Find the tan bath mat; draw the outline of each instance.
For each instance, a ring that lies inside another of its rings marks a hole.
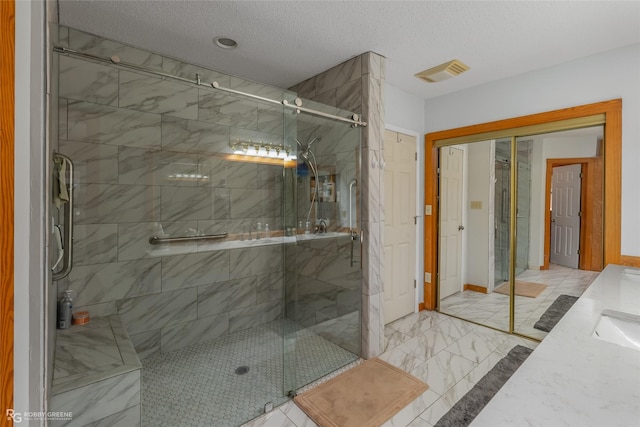
[[[374,358],[296,397],[294,401],[309,417],[321,427],[376,427],[381,425],[427,390],[428,386],[422,381],[399,369],[379,359]]]
[[[535,298],[546,289],[547,285],[538,283],[521,281],[516,280],[515,294],[518,296],[523,296],[533,298]],[[510,291],[509,286],[509,282],[504,282],[496,288],[493,291],[502,294],[509,295]]]

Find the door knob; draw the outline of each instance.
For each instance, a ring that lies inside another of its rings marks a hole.
[[[460,231],[464,230],[464,226],[460,225],[458,228],[459,232]]]

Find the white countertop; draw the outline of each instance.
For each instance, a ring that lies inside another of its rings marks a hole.
[[[591,336],[603,310],[608,309],[640,315],[640,276],[622,279],[625,269],[640,274],[640,270],[609,264],[561,320],[476,418],[472,423],[472,427],[521,426],[581,426],[607,427],[612,426],[640,426],[640,351],[603,341]]]

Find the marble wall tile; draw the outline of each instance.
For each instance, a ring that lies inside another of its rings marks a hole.
[[[232,333],[275,320],[281,318],[283,313],[282,301],[270,301],[252,307],[229,311],[229,333]]]
[[[75,266],[65,280],[66,288],[74,291],[74,304],[80,306],[108,302],[124,298],[161,292],[161,269],[160,260],[156,259],[149,260],[139,260],[124,262],[116,262],[103,264],[81,265]]]
[[[156,221],[160,219],[160,187],[148,186],[124,185],[92,184],[78,184],[74,190],[76,215],[75,224],[111,223]]]
[[[199,156],[195,154],[161,151],[154,151],[120,146],[118,160],[119,184],[153,185],[190,186],[197,186],[203,184],[204,176],[207,176],[206,167],[199,164]]]
[[[86,425],[83,427],[137,427],[141,426],[141,405],[139,404],[129,408]]]
[[[229,251],[230,257],[230,278],[235,279],[265,274],[282,270],[283,250],[281,246],[264,246],[260,247],[241,249],[234,249]]]
[[[382,65],[384,58],[380,55],[373,52],[366,52],[362,57],[362,74],[370,74],[374,78],[379,79],[383,78],[382,71]]]
[[[240,96],[230,95],[205,89],[199,89],[198,120],[214,123],[221,125],[257,130],[258,114],[258,106],[256,101],[252,101]]]
[[[359,79],[345,83],[336,89],[336,106],[344,110],[356,112],[357,113],[361,111],[362,105],[361,83]]]
[[[161,186],[162,199],[161,206],[161,217],[163,221],[207,220],[213,218],[213,210],[212,189],[204,187],[195,187]]]
[[[360,291],[362,284],[361,270],[359,264],[355,264],[351,267],[351,258],[349,253],[331,256],[325,254],[321,255],[319,263],[318,273],[316,277],[321,280],[355,291]]]
[[[382,82],[378,79],[368,78],[363,78],[363,82],[368,82],[368,98],[366,119],[369,124],[366,128],[364,133],[367,135],[367,144],[363,146],[371,149],[378,150],[383,149],[384,117],[384,107],[382,103]]]
[[[130,338],[140,360],[157,355],[161,352],[161,330],[159,329],[149,331],[130,335]]]
[[[374,295],[383,291],[382,256],[381,248],[379,240],[381,233],[380,225],[377,223],[363,223],[364,240],[363,268],[363,272],[362,291],[367,294]]]
[[[69,28],[69,47],[80,52],[92,54],[104,58],[109,58],[116,54],[122,62],[143,66],[154,69],[161,70],[162,62],[162,56],[123,44],[74,29]]]
[[[159,234],[159,224],[162,228],[162,231],[169,237],[175,237],[186,236],[189,229],[198,229],[198,225],[197,221],[177,221],[173,222],[162,222],[156,223],[152,222],[136,223],[138,222],[117,224],[118,234],[117,242],[118,260],[122,261],[146,258],[150,255],[150,252],[159,247],[149,244],[149,238]],[[175,242],[171,247],[175,247]]]
[[[227,188],[213,188],[213,218],[216,220],[225,220],[230,218],[230,190]]]
[[[363,199],[362,208],[362,217],[364,221],[375,223],[380,222],[380,210],[384,207],[381,206],[379,197],[382,190],[380,168],[380,162],[379,151],[363,149],[362,154],[363,177],[362,181],[362,195]]]
[[[59,140],[59,149],[61,153],[71,158],[74,164],[74,181],[77,183],[93,183],[114,184],[118,184],[118,170],[117,159],[118,147],[102,144],[98,144]]]
[[[230,201],[231,199],[230,214],[231,218],[258,218],[262,213],[262,203],[264,190],[260,189],[255,189],[235,188],[230,190]]]
[[[111,415],[115,412],[140,404],[141,381],[139,369],[131,372],[113,377],[59,394],[51,396],[49,404],[49,411],[60,412],[73,412],[73,418],[72,422],[64,421],[50,421],[48,425],[57,426],[68,425],[83,426]]]
[[[217,315],[181,323],[177,325],[162,328],[161,345],[161,352],[166,352],[176,350],[194,344],[214,339],[220,336],[228,333],[229,325],[229,313],[225,313]]]
[[[226,281],[229,280],[229,253],[226,251],[214,251],[214,252],[191,254],[167,257],[162,257],[162,288],[163,292],[171,290],[179,289]]]
[[[122,108],[128,108],[140,111],[160,114],[164,114],[187,119],[197,119],[198,113],[198,89],[190,85],[162,79],[143,74],[120,70],[119,79],[119,101],[118,105]]]
[[[117,105],[118,101],[118,69],[113,66],[109,66],[61,55],[59,58],[59,96],[65,98],[109,105]]]
[[[57,26],[58,36],[58,42],[61,46],[65,47],[69,47],[68,42],[69,44],[69,28],[62,26]],[[52,39],[55,40],[55,38]]]
[[[201,220],[197,222],[197,229],[201,232],[206,235],[215,234],[220,234],[229,231],[229,221],[225,220]]]
[[[283,173],[284,171],[282,166],[266,165],[258,164],[258,181],[257,188],[273,188],[277,186],[282,186],[283,182]]]
[[[192,120],[187,120],[169,116],[162,116],[162,146],[163,150],[167,150],[183,152],[215,154],[230,154],[230,149],[229,145],[230,129],[228,126],[224,126]]]
[[[230,88],[241,92],[254,94],[268,99],[272,99],[280,102],[284,99],[292,99],[296,94],[280,88],[249,80],[234,76],[230,76]]]
[[[257,131],[275,134],[283,134],[284,130],[284,113],[283,107],[273,106],[261,103],[258,103],[257,124]]]
[[[60,97],[58,104],[58,140],[66,140],[68,135],[67,126],[68,128],[67,107],[68,99]]]
[[[225,165],[227,176],[227,184],[229,188],[258,188],[258,164],[254,163],[250,163],[228,161]]]
[[[230,76],[219,72],[195,65],[187,63],[171,58],[164,56],[163,61],[162,68],[165,73],[171,74],[196,81],[196,74],[199,74],[202,82],[210,83],[217,81],[222,87],[229,87],[229,82]]]
[[[106,263],[117,261],[117,224],[80,224],[74,226],[73,234],[74,239],[73,252],[73,264],[76,266],[89,264]]]
[[[191,288],[170,292],[164,292],[157,294],[125,299],[118,301],[118,312],[129,333],[133,335],[142,332],[154,330],[165,326],[178,324],[178,323],[196,319],[196,309],[197,293],[195,288]]]
[[[257,303],[262,303],[270,301],[282,300],[284,297],[284,273],[280,271],[268,274],[262,274],[257,276]]]
[[[200,185],[210,187],[227,187],[227,181],[226,168],[225,166],[226,162],[223,157],[208,155],[200,155],[198,162],[199,162],[202,171],[208,178],[200,181]]]
[[[154,148],[159,149],[161,145],[161,116],[142,112],[84,102],[68,101],[68,140],[118,145],[122,145],[143,148]]]
[[[74,301],[74,312],[81,311],[88,311],[91,317],[104,317],[113,315],[117,313],[117,307],[115,301],[108,301],[110,302],[96,304],[86,305],[79,305]]]
[[[362,301],[361,328],[362,334],[362,356],[368,359],[381,354],[384,347],[384,322],[382,310],[382,294],[368,295],[362,294]]]
[[[272,188],[263,188],[259,189],[260,195],[262,199],[261,202],[261,208],[260,215],[264,218],[277,218],[281,224],[283,214],[282,197],[282,190],[280,185]],[[272,225],[271,230],[274,229],[272,220],[270,223]]]
[[[198,318],[201,318],[222,313],[241,308],[255,306],[257,301],[257,282],[256,277],[250,277],[246,278],[224,282],[208,286],[203,286],[198,288]]]
[[[361,57],[357,56],[334,67],[316,76],[315,77],[315,82],[316,94],[325,92],[331,89],[334,89],[350,81],[360,79],[362,71],[361,62]]]
[[[335,88],[321,93],[316,93],[316,95],[311,99],[315,102],[333,107],[337,107],[337,91]]]
[[[297,92],[300,97],[307,98],[309,99],[314,97],[316,93],[315,86],[316,88],[316,76],[310,78],[299,83],[290,89]]]

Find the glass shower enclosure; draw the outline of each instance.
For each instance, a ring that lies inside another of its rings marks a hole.
[[[204,68],[70,28],[60,27],[53,57],[56,137],[51,148],[74,161],[74,264],[69,276],[57,282],[57,292],[73,289],[76,309],[90,311],[92,319],[119,317],[142,363],[141,425],[180,424],[194,416],[207,425],[239,425],[290,398],[301,387],[357,359],[360,354],[361,255],[360,240],[360,126],[331,117],[350,118],[353,113],[298,98],[295,93]],[[53,383],[77,376],[79,372],[55,370]],[[62,214],[54,216],[55,225],[64,226]]]

